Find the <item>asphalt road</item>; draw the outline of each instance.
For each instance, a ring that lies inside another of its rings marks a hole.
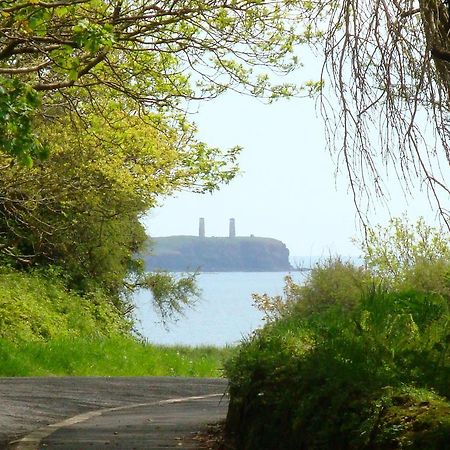
[[[225,395],[227,380],[213,379],[162,377],[32,377],[28,378],[0,378],[0,449],[31,450],[51,449],[60,450],[134,449],[139,450],[196,448],[194,433],[204,428],[207,424],[225,418],[228,401]]]

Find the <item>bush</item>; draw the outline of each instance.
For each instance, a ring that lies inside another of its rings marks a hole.
[[[55,337],[72,336],[104,336],[121,335],[129,333],[131,329],[131,322],[125,319],[123,313],[103,294],[99,292],[92,292],[83,296],[69,291],[65,288],[63,280],[49,271],[45,275],[39,272],[25,273],[7,269],[3,269],[0,273],[0,338],[12,341],[47,340]]]
[[[387,227],[379,226],[368,230],[366,239],[360,243],[366,265],[373,276],[392,288],[400,288],[411,287],[428,292],[437,290],[445,295],[450,295],[450,238],[447,230],[433,228],[427,225],[421,217],[414,226],[408,223],[406,217],[401,218],[392,218]]]
[[[303,316],[318,313],[333,306],[348,310],[353,309],[358,303],[365,288],[373,283],[369,273],[364,268],[356,266],[339,258],[330,258],[323,263],[319,263],[311,272],[303,285],[297,285],[289,275],[285,279],[284,296],[271,297],[266,294],[253,294],[254,305],[265,313],[267,321],[275,320],[290,314],[298,314]]]
[[[369,272],[336,259],[316,268],[304,285],[289,289],[285,311],[241,345],[238,352],[226,365],[226,374],[229,378],[231,399],[227,425],[228,436],[233,436],[238,450],[268,449],[340,449],[447,448],[444,443],[450,429],[450,361],[449,298],[442,289],[427,291],[422,283],[414,284],[413,277],[403,277],[400,284],[381,283],[378,277],[371,277]],[[418,268],[408,267],[405,272],[421,274]],[[430,262],[429,269],[434,274],[441,273]]]
[[[303,286],[298,286],[293,304],[298,314],[310,314],[319,313],[335,306],[350,312],[358,303],[365,288],[371,284],[371,279],[367,271],[348,262],[344,262],[339,258],[331,258],[323,264],[317,265],[311,273]]]

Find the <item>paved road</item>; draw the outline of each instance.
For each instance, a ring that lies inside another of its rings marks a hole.
[[[0,378],[0,449],[31,450],[46,449],[65,450],[130,449],[142,450],[195,448],[195,442],[192,438],[192,433],[201,429],[208,423],[225,418],[228,398],[222,396],[226,389],[226,381],[218,379],[159,377],[90,377]]]

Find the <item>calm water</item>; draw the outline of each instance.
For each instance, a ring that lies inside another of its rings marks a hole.
[[[194,309],[188,309],[184,316],[175,323],[170,323],[168,331],[159,323],[159,319],[152,309],[149,293],[144,291],[136,295],[136,316],[138,320],[138,331],[151,342],[158,344],[171,344],[200,345],[205,344],[221,346],[235,343],[263,324],[262,315],[252,304],[251,293],[266,293],[272,295],[282,294],[286,272],[235,272],[233,273],[201,273],[198,277],[199,286],[202,290],[202,298],[196,305]],[[296,271],[293,276],[296,281],[301,282],[306,274]]]

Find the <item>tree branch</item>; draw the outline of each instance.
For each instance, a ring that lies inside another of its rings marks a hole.
[[[0,66],[0,74],[10,74],[12,75],[17,74],[21,74],[26,73],[35,72],[50,65],[52,61],[48,61],[46,62],[35,66],[16,68],[1,68]]]
[[[450,52],[444,49],[432,48],[431,51],[432,56],[435,58],[445,61],[450,62]]]
[[[78,72],[78,75],[76,80],[70,80],[52,83],[38,83],[33,86],[34,89],[38,91],[44,91],[64,88],[68,87],[73,86],[78,79],[87,74],[93,68],[103,60],[104,60],[108,53],[108,50],[102,50],[97,56],[97,57],[92,60],[88,63],[86,65],[82,70]]]
[[[10,13],[18,11],[18,10],[32,6],[34,7],[38,7],[50,9],[55,8],[62,6],[71,6],[75,4],[87,3],[90,0],[70,0],[66,1],[62,1],[50,3],[44,2],[39,2],[35,3],[27,2],[7,8],[2,8],[1,11],[6,13]]]
[[[401,12],[401,17],[404,18],[410,17],[416,14],[420,13],[421,9],[419,8],[413,8],[415,9],[411,9],[402,13]]]

